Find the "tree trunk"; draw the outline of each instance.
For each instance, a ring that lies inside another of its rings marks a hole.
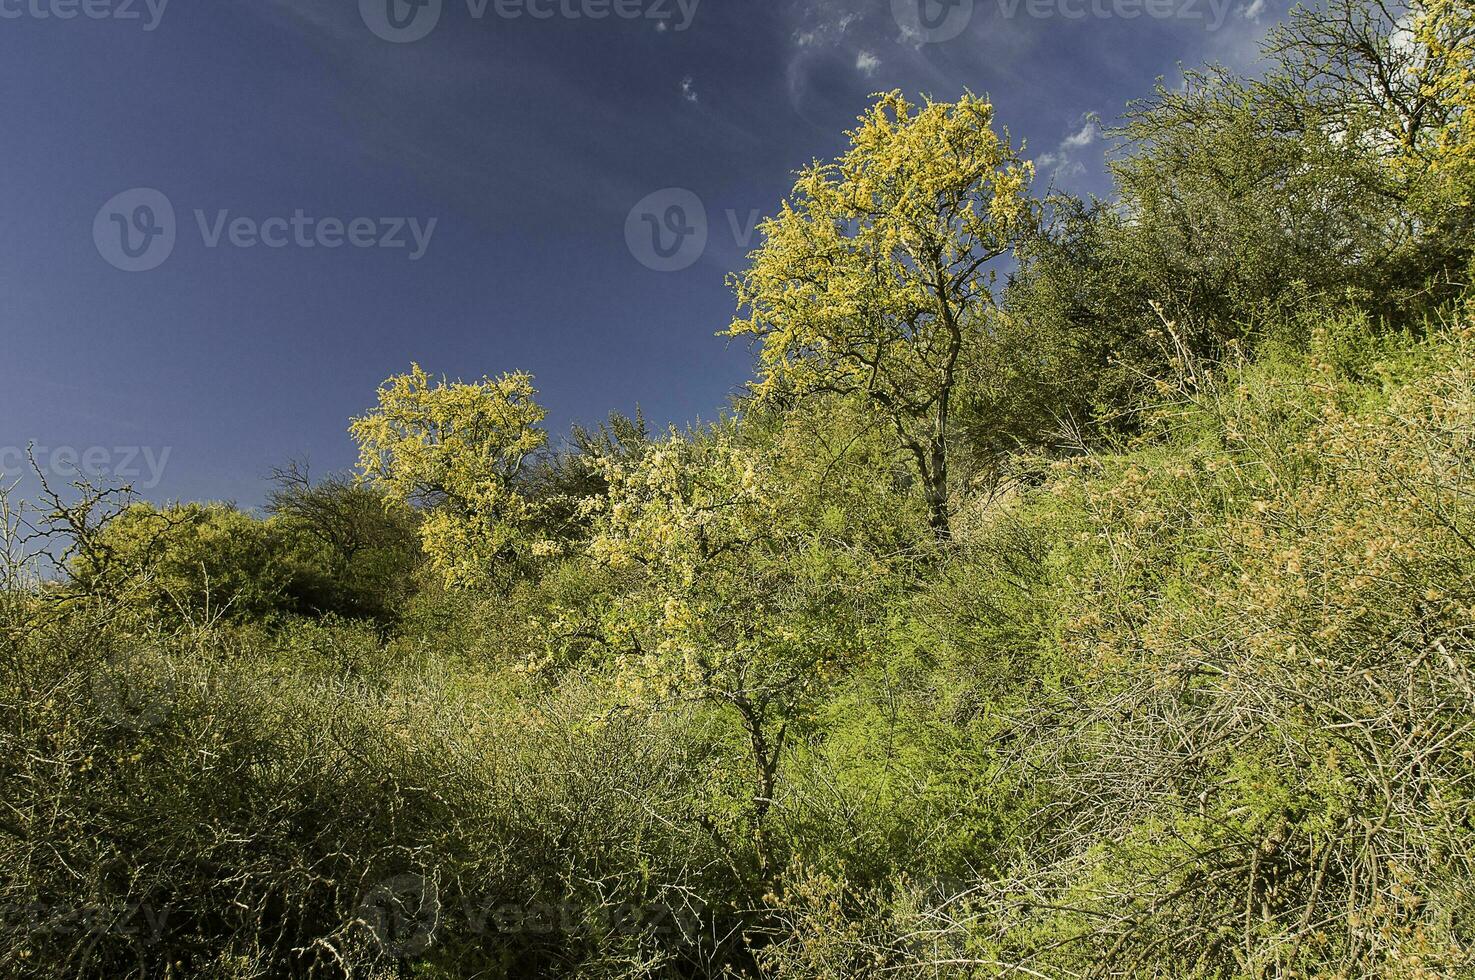
[[[924,499],[928,510],[928,522],[936,540],[943,543],[951,540],[946,443],[938,438],[929,439],[926,445],[906,437],[904,433],[900,435],[904,444],[913,456],[922,486]]]
[[[940,542],[948,542],[952,538],[946,488],[929,487],[927,491],[927,501],[929,512],[929,526],[933,532],[935,539]]]
[[[946,542],[952,539],[949,508],[949,484],[947,438],[947,428],[949,421],[950,387],[944,390],[939,400],[934,432],[928,446],[930,463],[926,468],[927,481],[926,492],[929,511],[929,523],[938,542]]]
[[[774,856],[767,826],[767,816],[772,806],[777,780],[777,771],[787,726],[780,726],[774,744],[770,745],[766,733],[761,711],[744,697],[736,703],[749,735],[756,780],[755,791],[751,799],[754,845],[759,864],[759,875],[765,884],[771,883],[775,877]]]

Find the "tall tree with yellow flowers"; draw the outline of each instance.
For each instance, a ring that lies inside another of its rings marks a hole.
[[[931,526],[939,539],[950,538],[948,438],[960,362],[969,341],[988,329],[993,306],[994,262],[1020,244],[1036,215],[1027,191],[1034,171],[993,128],[992,104],[967,93],[956,104],[928,101],[916,106],[894,91],[881,97],[848,135],[851,147],[833,163],[815,163],[801,172],[790,199],[759,228],[763,238],[747,271],[731,278],[741,310],[725,335],[753,338],[759,347],[759,378],[752,388],[759,399],[780,400],[826,393],[860,396],[893,432],[914,465],[926,498]]]
[[[1427,53],[1426,63],[1431,67],[1420,79],[1422,95],[1432,103],[1445,107],[1444,122],[1433,143],[1431,168],[1440,176],[1467,183],[1475,162],[1475,133],[1470,123],[1475,107],[1475,9],[1468,0],[1428,0],[1416,20],[1414,33],[1418,46]]]

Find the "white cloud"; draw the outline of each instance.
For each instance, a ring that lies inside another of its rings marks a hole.
[[[855,66],[858,71],[868,76],[873,76],[879,68],[881,64],[880,59],[872,53],[862,50],[858,54]]]
[[[1265,0],[1253,0],[1250,4],[1243,12],[1243,16],[1247,19],[1254,21],[1258,21],[1265,8]]]
[[[1076,159],[1076,152],[1094,144],[1099,130],[1099,117],[1094,112],[1084,114],[1082,128],[1065,136],[1055,152],[1046,152],[1035,157],[1034,161],[1040,170],[1051,170],[1053,182],[1079,177],[1086,173],[1086,166]]]
[[[1094,117],[1088,117],[1082,128],[1075,133],[1067,136],[1061,144],[1062,149],[1073,149],[1087,146],[1094,142],[1096,134],[1096,121]]]
[[[794,32],[793,39],[797,47],[806,48],[826,44],[836,44],[860,19],[860,14],[852,10],[838,15],[833,10],[823,9],[811,9],[806,12],[807,27]]]
[[[680,84],[680,88],[683,98],[690,103],[697,103],[699,99],[698,94],[694,85],[694,78],[689,75],[683,78]]]

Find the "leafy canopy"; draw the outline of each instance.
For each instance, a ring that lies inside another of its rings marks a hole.
[[[634,458],[601,457],[597,465],[610,490],[606,497],[587,500],[597,517],[589,554],[597,561],[615,568],[639,568],[640,585],[626,596],[607,625],[631,685],[660,697],[682,692],[740,699],[748,695],[765,706],[771,699],[793,699],[851,647],[854,635],[835,630],[842,620],[831,606],[844,603],[850,583],[859,583],[866,560],[826,544],[839,532],[842,515],[816,519],[772,455],[744,443],[735,425],[727,422],[705,435],[656,441]]]
[[[884,560],[860,545],[868,529],[856,527],[856,512],[830,504],[783,454],[754,440],[736,423],[726,422],[705,433],[653,442],[632,458],[602,457],[599,464],[609,495],[588,500],[596,519],[589,552],[596,562],[627,575],[628,589],[612,602],[603,622],[618,687],[634,700],[700,700],[733,712],[746,735],[753,782],[746,811],[761,874],[770,875],[779,862],[764,822],[775,798],[782,756],[797,724],[865,654],[869,624],[888,571]]]
[[[764,239],[747,271],[731,279],[741,310],[725,335],[752,338],[760,345],[756,394],[761,400],[826,393],[860,394],[889,421],[915,462],[927,488],[935,524],[946,525],[946,428],[959,358],[969,338],[986,329],[981,312],[991,306],[992,261],[1010,250],[1033,223],[1034,211],[1026,190],[1033,170],[993,128],[993,107],[969,93],[955,103],[910,104],[898,91],[884,95],[849,134],[851,148],[833,164],[816,163],[800,173],[791,200],[759,227]]]
[[[452,586],[472,586],[486,583],[517,556],[533,507],[519,488],[519,478],[530,457],[546,444],[546,434],[539,426],[547,414],[536,402],[532,376],[521,371],[474,383],[433,381],[416,363],[408,373],[389,378],[379,389],[377,407],[351,423],[350,431],[360,446],[359,468],[364,477],[381,485],[390,500],[427,509],[419,530],[428,561]]]
[[[1427,69],[1418,76],[1419,93],[1425,103],[1446,108],[1440,117],[1446,122],[1436,133],[1430,153],[1430,167],[1442,176],[1463,175],[1467,180],[1475,161],[1475,136],[1467,122],[1475,106],[1475,12],[1465,0],[1428,0],[1415,24],[1414,35],[1418,47],[1427,53]]]

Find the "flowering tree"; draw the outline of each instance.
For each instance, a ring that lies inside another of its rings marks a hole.
[[[1467,0],[1429,0],[1415,22],[1414,35],[1420,48],[1425,52],[1428,69],[1418,80],[1421,84],[1420,95],[1431,104],[1445,107],[1444,124],[1436,135],[1432,152],[1432,167],[1444,176],[1467,176],[1475,162],[1475,133],[1471,130],[1469,117],[1475,110],[1475,14]]]
[[[596,520],[590,553],[599,563],[634,571],[639,583],[615,603],[603,626],[623,689],[635,699],[696,698],[732,709],[746,734],[754,783],[749,814],[762,875],[770,876],[776,861],[763,823],[775,799],[781,757],[795,722],[864,646],[864,611],[881,569],[863,550],[844,548],[844,515],[817,516],[773,455],[743,443],[735,424],[725,424],[690,439],[673,435],[632,458],[605,457],[598,463],[610,492],[588,502]]]
[[[882,97],[849,135],[851,148],[833,164],[816,164],[801,172],[791,200],[759,227],[764,239],[746,272],[731,279],[742,311],[726,335],[754,337],[760,345],[758,395],[768,398],[826,392],[861,395],[891,426],[922,480],[933,528],[939,539],[950,536],[948,501],[948,429],[960,359],[969,341],[987,329],[985,312],[993,306],[991,261],[1011,251],[1034,221],[1027,189],[1033,171],[993,129],[993,106],[970,94],[953,104],[928,102],[915,107],[895,91]]]
[[[350,430],[360,447],[359,469],[364,477],[381,485],[390,500],[427,509],[419,530],[429,561],[451,586],[473,586],[490,581],[498,567],[517,557],[532,506],[518,488],[518,479],[531,456],[546,444],[546,434],[539,426],[547,413],[536,403],[532,376],[521,371],[474,383],[440,381],[435,384],[417,364],[407,373],[389,378],[378,391],[378,407],[352,422]]]

